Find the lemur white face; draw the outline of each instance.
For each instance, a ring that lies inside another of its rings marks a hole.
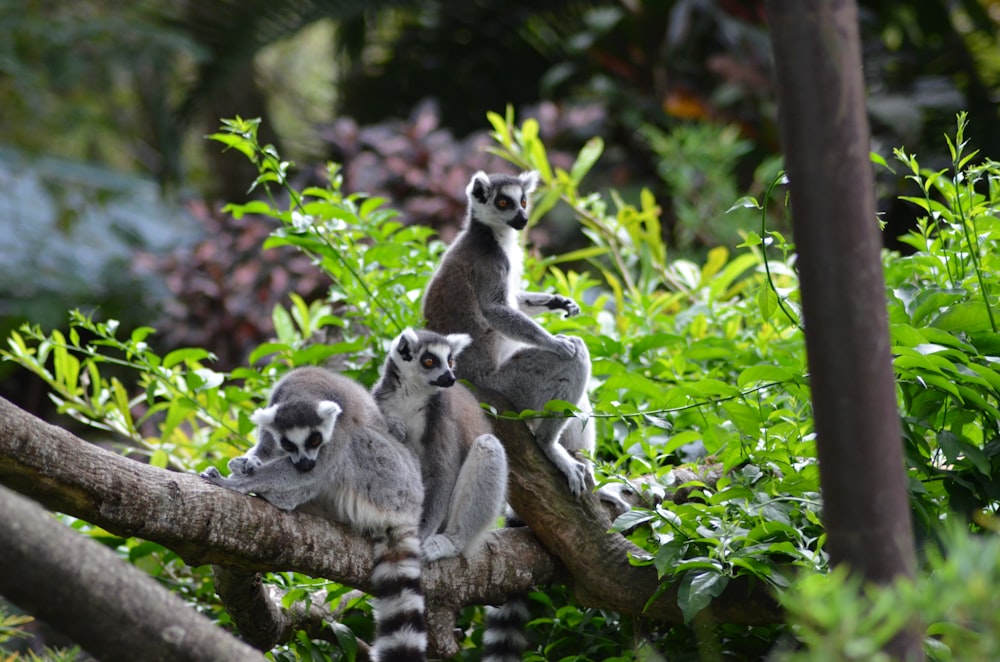
[[[406,382],[411,385],[418,385],[430,388],[446,388],[452,386],[456,380],[454,372],[455,358],[472,341],[467,334],[442,335],[427,331],[417,332],[411,329],[407,329],[394,341],[392,351],[393,359]]]
[[[501,174],[487,175],[482,172],[476,172],[467,188],[467,195],[474,217],[481,222],[494,227],[508,227],[519,231],[527,225],[529,212],[529,196],[536,189],[538,176],[535,171],[521,173],[517,177]]]
[[[281,403],[256,411],[250,418],[259,427],[259,435],[270,435],[279,450],[275,449],[276,453],[284,452],[291,463],[301,472],[308,472],[314,468],[321,447],[331,440],[337,419],[342,410],[338,403],[331,401],[310,402],[294,401]]]

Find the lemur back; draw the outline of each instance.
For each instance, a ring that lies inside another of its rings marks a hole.
[[[258,427],[258,442],[247,454],[229,461],[230,477],[223,478],[214,467],[201,474],[210,482],[245,494],[254,493],[281,509],[306,512],[346,524],[375,539],[375,561],[372,573],[376,635],[370,656],[377,662],[425,660],[427,644],[423,594],[420,585],[421,568],[419,526],[423,494],[419,467],[411,454],[389,434],[385,421],[368,391],[346,377],[308,366],[288,373],[274,388],[268,407],[256,411],[252,418]]]
[[[514,176],[476,172],[467,187],[468,209],[464,227],[445,253],[424,295],[423,311],[429,329],[444,334],[465,333],[471,337],[471,344],[463,352],[457,376],[506,396],[519,409],[542,410],[549,400],[562,400],[577,403],[583,412],[590,411],[586,391],[590,373],[589,353],[580,338],[550,334],[528,316],[547,311],[561,311],[570,316],[580,312],[577,304],[568,298],[553,294],[523,292],[521,286],[523,254],[517,233],[527,225],[529,209],[528,198],[537,185],[537,172],[527,172]],[[582,425],[578,419],[543,418],[533,426],[538,445],[567,478],[571,492],[579,496],[591,480],[589,463],[573,458],[567,450],[591,452],[594,446],[593,425]]]
[[[425,559],[433,560],[471,551],[501,513],[506,497],[507,466],[505,453],[475,397],[462,384],[457,384],[453,368],[456,356],[468,345],[469,337],[463,334],[444,335],[422,330],[405,329],[393,342],[380,378],[373,390],[374,397],[386,419],[391,433],[404,443],[419,459],[425,492],[421,529]]]

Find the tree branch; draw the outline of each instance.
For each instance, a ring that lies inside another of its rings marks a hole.
[[[305,514],[282,512],[261,499],[247,497],[212,485],[193,474],[169,472],[105,451],[37,418],[0,397],[0,482],[40,502],[49,509],[69,514],[125,537],[140,537],[166,546],[191,565],[212,564],[253,572],[294,571],[369,591],[373,563],[372,544],[344,526]],[[554,580],[556,562],[526,528],[491,531],[483,548],[470,558],[445,559],[428,565],[424,572],[424,584],[430,609],[452,614],[469,604],[501,604],[508,595]],[[448,618],[439,615],[433,620],[441,626],[437,634],[446,650],[455,646]]]
[[[343,526],[305,514],[282,512],[259,498],[250,498],[212,485],[194,475],[165,471],[103,450],[33,416],[0,397],[0,482],[55,510],[83,519],[120,536],[142,538],[167,546],[191,565],[212,564],[249,572],[294,571],[369,591],[373,558],[371,543]],[[452,632],[455,613],[468,604],[502,604],[510,595],[555,582],[569,582],[581,604],[674,623],[682,622],[675,585],[644,609],[660,583],[652,566],[632,566],[628,555],[643,553],[619,534],[608,534],[609,519],[594,494],[571,498],[563,479],[545,458],[523,422],[497,420],[497,433],[507,446],[511,470],[510,501],[535,534],[522,527],[490,532],[483,547],[473,556],[439,560],[425,567],[423,583],[428,602],[431,645],[444,655],[456,648]],[[774,623],[781,620],[776,604],[763,587],[735,581],[711,604],[711,614],[717,621],[744,624]],[[494,397],[500,411],[510,409]]]
[[[137,660],[162,661],[183,659],[198,662],[221,660],[264,660],[261,654],[228,634],[141,571],[119,559],[114,552],[60,524],[34,502],[0,486],[0,566],[6,569],[0,576],[0,594],[51,624],[83,647],[95,658],[111,662]]]

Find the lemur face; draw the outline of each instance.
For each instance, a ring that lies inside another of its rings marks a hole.
[[[516,177],[502,174],[488,175],[480,171],[474,175],[467,188],[467,195],[473,218],[492,227],[508,227],[519,231],[527,225],[529,213],[529,196],[537,187],[538,174],[533,171],[522,173]]]
[[[393,342],[392,357],[407,384],[424,386],[432,388],[446,388],[452,386],[456,380],[454,369],[456,356],[472,341],[467,334],[443,335],[428,331],[416,331],[408,328]]]
[[[338,403],[331,401],[319,401],[291,400],[259,410],[252,415],[251,420],[258,425],[260,435],[270,435],[278,448],[286,454],[289,461],[301,472],[308,472],[314,468],[321,448],[332,439],[337,419],[342,410]]]

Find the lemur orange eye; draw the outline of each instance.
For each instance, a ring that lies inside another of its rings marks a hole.
[[[450,369],[451,368],[454,366],[454,359],[451,357],[449,357],[447,362]]]
[[[501,198],[496,201],[496,206],[500,209],[505,209],[507,208],[509,203],[507,199],[505,198]]]
[[[526,208],[527,202],[526,196],[522,196],[520,202],[520,204],[522,208]]]
[[[312,432],[308,438],[306,444],[310,448],[315,448],[321,445],[322,441],[322,437],[319,432]]]
[[[423,360],[423,364],[426,368],[430,368],[434,367],[435,363],[434,359],[430,358],[426,358]]]

